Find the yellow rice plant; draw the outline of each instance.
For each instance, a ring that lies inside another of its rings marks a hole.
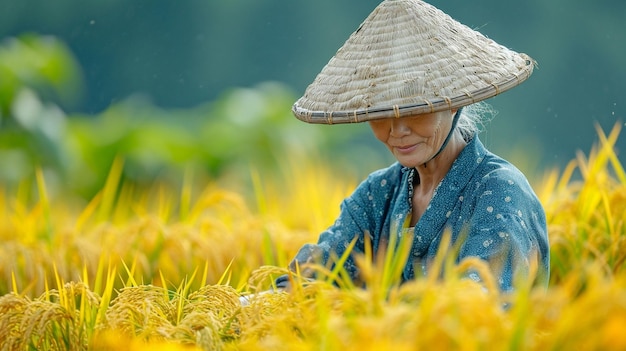
[[[598,126],[597,130],[600,140],[599,145],[593,148],[587,158],[580,152],[576,159],[570,162],[561,176],[555,171],[549,174],[543,182],[539,194],[546,210],[551,244],[552,262],[552,282],[558,282],[571,271],[585,273],[584,267],[592,262],[601,266],[605,274],[610,275],[624,272],[624,265],[626,258],[626,174],[615,152],[614,147],[622,126],[617,124],[607,137]],[[576,178],[576,169],[580,174],[580,178]]]
[[[521,290],[511,296],[504,296],[472,281],[460,278],[460,268],[442,279],[432,276],[400,286],[392,286],[387,296],[376,293],[376,289],[340,289],[322,280],[296,286],[292,293],[268,293],[251,299],[248,305],[239,305],[239,293],[228,285],[209,285],[194,291],[186,291],[184,284],[174,291],[150,285],[130,286],[122,289],[106,309],[104,319],[91,329],[74,322],[79,314],[94,308],[98,303],[77,303],[75,309],[54,300],[48,303],[8,294],[0,299],[2,331],[15,330],[9,336],[2,334],[2,341],[12,349],[26,349],[20,342],[29,336],[31,348],[55,350],[91,349],[100,350],[115,350],[160,348],[167,350],[194,348],[205,350],[313,350],[374,350],[387,349],[416,350],[430,348],[445,350],[510,350],[583,349],[616,350],[626,347],[622,332],[626,322],[626,299],[624,280],[609,282],[600,278],[587,282],[589,289],[579,295],[568,284],[552,287],[549,291]],[[489,270],[483,262],[469,260],[463,264],[479,270]],[[252,280],[269,277],[266,267],[253,274]],[[511,303],[509,310],[502,307],[505,301]]]
[[[178,191],[159,184],[148,191],[119,182],[122,161],[116,161],[102,193],[78,210],[47,194],[43,175],[39,175],[37,202],[29,206],[25,189],[14,194],[0,193],[0,267],[2,295],[0,299],[0,350],[389,350],[572,350],[626,350],[626,273],[623,268],[626,177],[613,148],[620,129],[616,126],[607,137],[599,129],[600,143],[587,157],[579,156],[562,173],[551,172],[537,189],[547,212],[552,252],[552,279],[548,289],[534,287],[526,280],[518,280],[514,293],[499,293],[489,265],[477,259],[467,259],[455,265],[452,250],[443,245],[433,270],[426,276],[400,286],[397,278],[407,253],[408,242],[390,243],[389,256],[365,252],[358,260],[364,275],[363,285],[352,282],[340,268],[317,267],[320,279],[309,282],[292,273],[293,289],[290,293],[272,291],[273,279],[286,272],[285,263],[304,242],[315,241],[318,232],[334,220],[339,203],[355,184],[318,165],[310,168],[295,161],[283,178],[266,180],[253,172],[255,210],[246,203],[246,195],[210,185],[197,194],[187,181]],[[482,284],[463,278],[468,270],[480,273]]]
[[[320,231],[322,218],[336,215],[340,199],[347,195],[347,191],[321,189],[322,184],[329,184],[331,175],[326,171],[300,167],[294,177],[298,184],[273,181],[287,191],[270,195],[271,200],[262,200],[273,186],[258,176],[254,176],[257,213],[253,213],[244,196],[210,183],[199,191],[192,188],[191,181],[185,182],[179,191],[160,183],[149,189],[142,189],[119,181],[124,162],[116,159],[103,190],[91,201],[79,207],[73,205],[73,199],[48,197],[44,176],[39,172],[37,187],[38,200],[32,205],[29,201],[29,188],[27,184],[10,196],[5,189],[0,192],[0,294],[15,290],[34,296],[45,290],[46,281],[58,274],[69,282],[81,280],[84,267],[90,277],[95,276],[102,265],[110,265],[127,277],[118,281],[115,287],[128,280],[159,285],[178,284],[197,269],[206,275],[194,281],[196,288],[207,282],[215,283],[227,271],[233,285],[239,288],[244,284],[251,269],[267,264],[284,266],[302,243],[314,239],[311,234]],[[290,197],[303,204],[297,208],[288,202]],[[316,209],[305,215],[305,205]],[[15,289],[11,285],[12,276],[17,277]],[[311,189],[308,197],[301,189]]]

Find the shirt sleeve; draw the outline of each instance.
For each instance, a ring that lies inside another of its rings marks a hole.
[[[306,244],[299,250],[294,259],[290,264],[290,270],[295,271],[296,265],[315,262],[323,265],[327,265],[342,256],[353,241],[357,240],[353,252],[364,252],[365,235],[369,235],[372,240],[375,233],[379,232],[384,211],[388,207],[389,197],[385,192],[394,187],[379,186],[381,183],[386,185],[386,172],[380,171],[372,174],[358,186],[352,194],[340,204],[340,213],[334,224],[320,234],[317,244]],[[353,280],[358,280],[359,271],[353,256],[349,255],[343,267]]]
[[[541,255],[547,255],[547,232],[543,208],[525,178],[517,172],[506,170],[500,170],[492,174],[485,176],[476,191],[476,199],[467,237],[459,252],[459,260],[469,256],[478,257],[488,262],[499,283],[500,287],[503,291],[512,290],[516,275],[527,275],[532,265],[542,266]],[[481,280],[475,272],[470,272],[469,277],[475,280]]]

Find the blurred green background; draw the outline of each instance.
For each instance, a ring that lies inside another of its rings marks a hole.
[[[318,157],[343,166],[346,172],[365,173],[393,161],[382,147],[375,143],[366,124],[334,127],[307,125],[292,118],[289,108],[323,66],[380,1],[376,0],[173,0],[57,0],[53,1],[3,0],[0,15],[0,181],[4,188],[16,187],[33,177],[35,167],[41,166],[50,186],[90,197],[100,188],[116,155],[125,159],[124,178],[129,181],[146,184],[158,178],[177,180],[190,171],[215,178],[248,173],[250,166],[272,169],[285,157]],[[607,131],[626,117],[626,0],[532,0],[515,2],[496,0],[431,0],[433,4],[456,19],[516,51],[525,52],[538,61],[539,67],[528,81],[511,91],[487,101],[499,112],[480,137],[491,150],[513,161],[530,176],[540,176],[547,168],[562,167],[580,150],[587,152],[597,139],[595,123]],[[626,148],[626,142],[621,137],[618,153]]]

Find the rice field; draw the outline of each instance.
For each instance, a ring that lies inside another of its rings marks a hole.
[[[285,266],[303,243],[317,240],[317,234],[335,219],[340,201],[351,192],[359,179],[341,179],[334,170],[312,160],[290,160],[277,178],[250,171],[251,186],[232,189],[215,182],[184,181],[179,187],[157,182],[145,189],[120,180],[124,162],[117,158],[101,191],[89,203],[48,193],[45,174],[39,171],[36,184],[25,184],[15,191],[0,188],[0,350],[386,350],[626,350],[626,174],[613,148],[620,132],[619,124],[607,135],[598,129],[599,143],[586,154],[581,153],[563,170],[552,170],[534,185],[547,213],[552,255],[552,272],[549,289],[535,288],[520,280],[514,293],[502,294],[488,278],[483,286],[458,277],[470,266],[489,276],[489,268],[481,261],[468,259],[455,266],[443,249],[438,258],[444,277],[438,272],[401,286],[396,279],[401,260],[367,253],[360,261],[367,277],[367,289],[357,288],[340,271],[322,271],[326,279],[304,283],[294,274],[294,291],[268,293],[276,276],[286,273]],[[242,304],[239,297],[255,295]],[[396,257],[402,257],[402,244]]]

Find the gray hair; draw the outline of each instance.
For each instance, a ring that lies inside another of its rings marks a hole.
[[[489,122],[498,112],[486,102],[482,101],[468,106],[463,107],[461,114],[459,117],[456,128],[456,132],[462,136],[464,140],[469,141],[476,135],[481,132],[485,124]]]

